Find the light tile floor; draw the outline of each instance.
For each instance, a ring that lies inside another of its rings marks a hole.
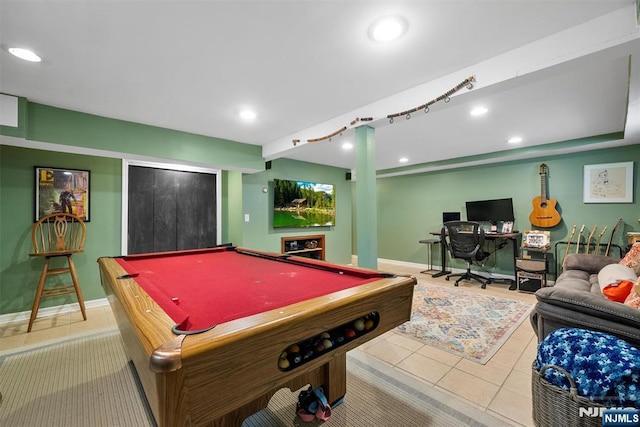
[[[533,426],[531,392],[531,365],[535,357],[537,345],[536,337],[528,319],[526,319],[491,359],[483,365],[422,344],[394,333],[389,332],[354,350],[374,357],[383,361],[394,369],[417,379],[440,391],[486,412],[514,426]],[[481,290],[479,283],[463,281],[458,288],[469,291],[533,303],[537,300],[533,294],[508,291],[508,285],[492,284]],[[419,268],[380,263],[378,269],[399,274],[412,274],[417,278],[420,284],[453,287],[453,280],[447,281],[442,277],[434,279],[428,274],[421,274]]]
[[[526,319],[496,354],[484,365],[479,364],[425,345],[399,335],[389,332],[354,350],[366,358],[371,357],[436,390],[475,407],[514,426],[533,426],[531,396],[531,364],[535,356],[536,346],[535,334]],[[36,319],[31,333],[26,332],[27,322],[0,325],[0,351],[13,350],[78,335],[84,335],[117,327],[109,306],[91,308],[87,309],[87,321],[83,321],[80,311]],[[489,285],[484,291],[477,283],[461,282],[460,289],[534,303],[536,298],[531,294],[509,291],[506,285]],[[420,283],[452,287],[453,283],[440,278],[434,279],[429,274],[421,274],[419,268],[380,263],[378,269],[401,274],[414,274]]]

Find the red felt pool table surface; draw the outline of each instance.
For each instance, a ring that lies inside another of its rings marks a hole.
[[[375,281],[382,277],[380,272],[331,266],[314,260],[297,258],[292,262],[286,257],[276,258],[258,253],[226,248],[209,249],[122,257],[116,260],[122,267],[158,304],[176,323],[181,331],[196,331],[210,328],[218,324],[245,317]]]

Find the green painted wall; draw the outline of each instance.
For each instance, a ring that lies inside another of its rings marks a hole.
[[[274,161],[272,170],[247,176],[237,170],[265,168],[260,147],[95,116],[32,103],[20,98],[19,129],[0,127],[0,134],[43,142],[206,164],[223,169],[221,176],[222,241],[252,248],[280,252],[280,235],[323,233],[327,234],[327,254],[332,261],[347,263],[351,262],[351,189],[344,177],[346,170],[295,161]],[[100,284],[96,260],[101,256],[118,255],[121,249],[121,159],[72,154],[0,145],[0,314],[30,311],[42,261],[30,258],[34,200],[34,166],[50,166],[91,170],[91,220],[87,225],[88,235],[84,253],[74,257],[86,301],[105,297]],[[337,184],[338,210],[338,226],[330,229],[273,231],[268,220],[271,207],[265,201],[270,195],[261,192],[273,177],[312,180]],[[44,299],[42,308],[76,301],[72,296]],[[243,223],[244,212],[251,214],[251,222]]]
[[[511,197],[514,201],[515,227],[521,231],[532,228],[528,218],[532,209],[531,200],[540,193],[540,182],[539,169],[541,162],[549,167],[548,182],[548,197],[557,199],[557,206],[564,220],[551,230],[552,245],[559,241],[566,240],[573,224],[586,225],[589,230],[596,224],[600,229],[607,224],[608,230],[604,237],[608,238],[611,229],[619,218],[624,218],[625,227],[616,234],[614,242],[624,247],[626,243],[626,232],[640,230],[640,193],[639,174],[640,144],[629,146],[489,165],[378,179],[378,249],[380,258],[422,263],[426,262],[426,247],[417,241],[429,236],[428,232],[440,230],[442,211],[460,211],[465,219],[465,201]],[[586,204],[582,203],[583,165],[621,162],[635,160],[634,177],[634,203],[598,204]],[[489,259],[487,265],[496,267],[492,272],[513,275],[511,255],[511,246],[507,246]],[[434,258],[436,263],[440,264],[439,250],[435,250]],[[463,268],[465,263],[455,262],[454,267]]]
[[[274,252],[281,252],[281,236],[302,235],[325,234],[326,246],[326,257],[328,261],[346,264],[351,263],[351,237],[352,233],[351,182],[346,180],[345,175],[347,171],[343,169],[285,159],[272,160],[272,169],[243,177],[243,214],[249,214],[249,222],[244,222],[243,235],[243,245],[255,249]],[[336,227],[321,227],[306,229],[272,229],[272,214],[273,198],[272,185],[273,179],[281,179],[311,181],[336,185]],[[267,193],[263,193],[263,188],[268,189]]]
[[[35,103],[20,101],[19,125],[26,124],[25,138],[29,140],[111,151],[160,158],[172,159],[207,164],[226,169],[244,169],[261,170],[264,166],[260,146],[239,143],[231,141],[119,120],[53,107]],[[14,129],[2,125],[0,134],[11,136],[23,136]]]
[[[5,146],[0,147],[0,314],[30,310],[43,262],[42,258],[32,258],[27,255],[32,252],[31,231],[34,220],[34,166],[51,166],[65,168],[90,170],[90,220],[87,224],[87,238],[84,252],[73,256],[85,299],[90,300],[105,297],[100,285],[96,261],[99,256],[120,254],[121,216],[121,160]],[[76,301],[74,295],[43,299],[42,308]],[[50,278],[49,283],[60,278]]]
[[[242,235],[243,231],[242,216],[242,174],[238,172],[227,171],[223,171],[222,176],[222,230],[221,243],[231,243],[237,246],[242,245],[243,239]]]
[[[116,255],[121,252],[121,159],[38,150],[0,145],[0,314],[30,311],[42,261],[28,257],[31,247],[30,229],[33,223],[34,189],[34,166],[50,166],[91,170],[91,220],[87,225],[88,235],[84,253],[74,257],[86,301],[103,298],[96,261],[99,256]],[[222,175],[222,241],[242,242],[242,173],[233,170],[257,170],[264,167],[260,147],[81,113],[30,102],[24,98],[19,98],[19,128],[0,127],[0,135],[20,137],[35,141],[146,156],[159,159],[171,159],[209,165],[216,168],[229,168]],[[42,308],[76,301],[72,296],[44,299]]]

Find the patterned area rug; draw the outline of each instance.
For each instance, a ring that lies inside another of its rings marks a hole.
[[[484,364],[492,357],[528,315],[532,308],[533,304],[465,291],[461,289],[419,285],[415,289],[411,320],[395,329],[397,333],[416,339],[425,344],[454,354],[479,363]]]

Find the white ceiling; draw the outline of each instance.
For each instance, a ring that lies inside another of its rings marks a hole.
[[[374,117],[368,124],[375,128],[376,170],[435,165],[440,161],[464,161],[464,156],[494,153],[486,157],[516,158],[559,148],[557,142],[625,131],[624,138],[604,142],[607,146],[640,142],[640,37],[635,0],[559,1],[522,0],[474,1],[321,1],[317,0],[263,1],[120,1],[0,0],[0,91],[40,103],[115,118],[263,146],[263,155],[267,160],[283,157],[355,169],[355,153],[341,150],[342,141],[353,141],[353,118]],[[383,15],[403,15],[409,22],[409,30],[401,40],[379,45],[366,38],[368,24]],[[385,115],[411,109],[445,93],[471,75],[477,80],[474,90],[463,89],[448,102],[433,105],[428,114],[418,112],[390,123]],[[42,63],[27,63],[11,56],[6,50],[10,46],[29,47],[43,57]],[[243,123],[236,114],[245,106],[254,108],[259,115],[253,124]],[[349,129],[330,140],[305,145],[305,140],[329,134],[345,126]],[[477,105],[485,105],[490,112],[482,117],[471,117],[468,110]],[[525,141],[517,147],[506,144],[507,138],[518,133]],[[402,155],[410,160],[404,164],[397,163]],[[303,141],[294,147],[291,139]]]

